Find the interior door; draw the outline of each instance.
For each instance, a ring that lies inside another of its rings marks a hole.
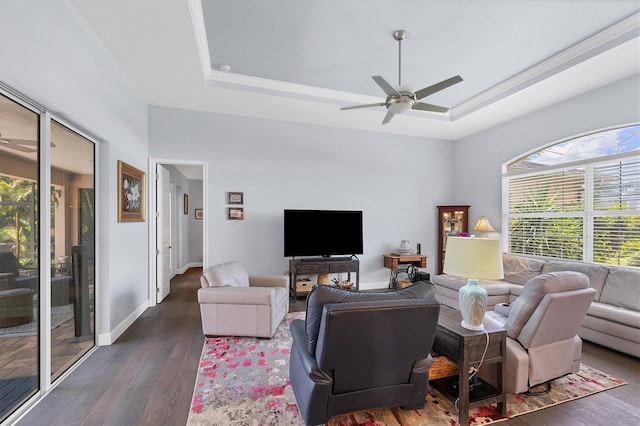
[[[157,303],[159,303],[170,293],[171,245],[171,195],[170,174],[168,170],[161,165],[157,165],[156,176],[156,239],[157,245],[156,249],[157,259],[156,265]]]
[[[171,196],[170,209],[170,227],[171,225],[170,234],[170,278],[172,278],[176,275],[177,271],[177,251],[178,246],[177,231],[177,214],[178,210],[177,195],[177,188],[175,184],[170,184],[170,192]]]

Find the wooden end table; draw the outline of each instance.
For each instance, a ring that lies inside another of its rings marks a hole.
[[[486,320],[484,321],[485,331],[474,331],[466,329],[461,326],[461,312],[447,306],[441,305],[436,335],[433,349],[438,353],[457,363],[459,368],[457,393],[451,385],[455,377],[437,379],[429,382],[438,390],[457,404],[460,425],[469,425],[469,409],[489,404],[496,403],[498,412],[502,415],[506,415],[506,391],[503,385],[503,378],[505,374],[506,342],[506,330],[497,324]],[[494,386],[480,378],[481,385],[470,392],[469,387],[469,367],[478,367],[485,349],[487,336],[489,341],[485,356],[482,365],[497,363],[496,374],[496,385]]]
[[[427,268],[427,256],[415,254],[415,255],[386,254],[383,257],[383,261],[384,267],[391,270],[389,284],[389,288],[396,288],[397,286],[396,278],[400,269],[400,265],[403,265],[407,267],[411,265],[420,268]]]

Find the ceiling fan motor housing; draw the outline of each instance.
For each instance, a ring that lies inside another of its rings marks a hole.
[[[395,96],[391,96],[387,97],[386,104],[388,110],[395,114],[401,113],[410,109],[411,109],[415,101],[415,99],[411,96],[401,93],[403,95],[399,97]]]

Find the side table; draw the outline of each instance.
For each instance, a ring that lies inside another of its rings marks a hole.
[[[395,288],[397,283],[396,278],[401,266],[407,267],[411,265],[420,268],[427,268],[427,256],[423,255],[411,255],[389,254],[385,254],[383,257],[383,261],[384,267],[391,270],[389,282],[389,288]]]
[[[433,348],[438,354],[458,363],[459,368],[457,392],[452,385],[455,377],[443,378],[431,381],[432,385],[444,395],[457,402],[457,406],[460,425],[468,425],[470,408],[496,403],[498,412],[504,416],[506,412],[506,391],[503,385],[503,378],[505,373],[506,341],[506,330],[496,323],[486,319],[483,323],[487,332],[467,330],[460,325],[462,319],[460,311],[441,304],[436,336]],[[478,367],[481,361],[483,365],[497,363],[495,386],[479,378],[481,385],[469,391],[469,367]],[[486,346],[486,353],[483,358]]]

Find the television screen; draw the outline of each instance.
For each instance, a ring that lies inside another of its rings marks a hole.
[[[284,257],[307,256],[354,255],[363,253],[362,220],[362,211],[330,210],[284,210]]]

